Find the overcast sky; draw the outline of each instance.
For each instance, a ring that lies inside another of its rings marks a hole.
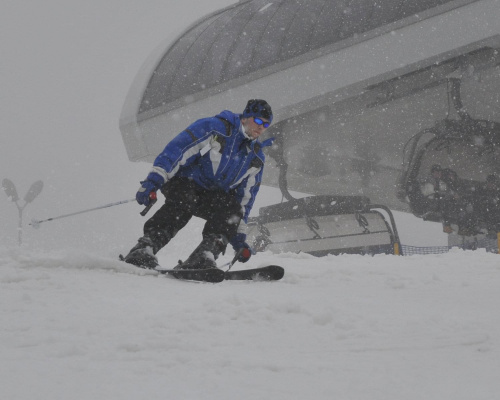
[[[49,0],[39,1],[31,0],[11,1],[3,1],[0,16],[0,86],[1,90],[0,105],[0,179],[9,178],[15,183],[22,199],[32,182],[42,180],[45,185],[41,196],[25,209],[24,217],[41,219],[134,197],[137,187],[149,169],[145,163],[129,163],[118,125],[118,120],[126,94],[136,74],[147,57],[159,44],[177,35],[200,17],[234,3],[234,0],[147,0],[139,2],[135,0]],[[18,219],[16,207],[0,192],[0,241],[5,244],[13,240]],[[92,223],[99,232],[101,228],[89,213],[88,218],[57,222],[58,232],[45,227],[44,233],[54,235],[70,224],[87,223]],[[137,210],[129,205],[119,218],[126,218],[127,213],[135,215]],[[33,236],[28,230],[25,242],[39,240],[40,232]]]

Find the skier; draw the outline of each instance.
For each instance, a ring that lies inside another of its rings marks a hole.
[[[137,192],[136,199],[139,204],[148,206],[158,189],[165,197],[165,204],[145,223],[142,236],[123,260],[142,268],[155,268],[158,264],[156,255],[194,215],[206,220],[202,234],[203,239],[186,261],[180,263],[176,268],[187,269],[217,268],[215,260],[224,252],[229,242],[236,252],[240,252],[238,261],[247,262],[253,251],[246,242],[246,235],[240,227],[241,219],[246,223],[260,186],[265,159],[262,148],[271,144],[273,138],[260,143],[258,139],[271,123],[273,118],[271,107],[265,100],[251,99],[241,115],[226,110],[213,117],[197,120],[174,138],[156,158],[151,171]]]

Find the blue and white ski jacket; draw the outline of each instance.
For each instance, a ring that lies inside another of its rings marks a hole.
[[[202,187],[209,190],[221,189],[227,192],[235,189],[236,197],[242,208],[243,219],[246,223],[260,186],[265,159],[262,147],[272,145],[273,138],[263,142],[248,139],[244,133],[240,120],[241,116],[226,110],[213,117],[200,119],[192,124],[173,139],[158,156],[154,162],[153,167],[147,179],[162,185],[175,176],[191,178]]]

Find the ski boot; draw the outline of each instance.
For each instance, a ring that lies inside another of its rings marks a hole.
[[[202,269],[217,268],[216,261],[220,253],[224,253],[228,242],[227,238],[223,235],[210,234],[205,237],[199,245],[192,253],[185,262],[178,261],[180,263],[174,269]]]
[[[134,265],[141,268],[148,269],[155,269],[158,265],[158,261],[154,253],[153,247],[154,248],[152,240],[149,237],[145,236],[138,240],[138,244],[131,249],[126,257],[120,256],[121,260]]]

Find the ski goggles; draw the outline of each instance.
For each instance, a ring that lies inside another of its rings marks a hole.
[[[263,121],[263,120],[257,117],[253,117],[254,121],[257,125],[262,125],[265,127],[263,128],[268,128],[270,126],[270,122]]]

